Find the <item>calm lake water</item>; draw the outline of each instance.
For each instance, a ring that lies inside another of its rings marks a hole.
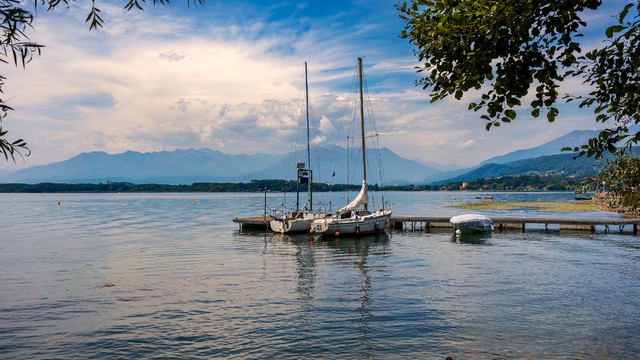
[[[626,232],[594,233],[536,229],[525,232],[496,232],[483,238],[457,239],[448,228],[431,232],[392,231],[385,235],[355,239],[310,239],[308,235],[284,236],[263,232],[240,231],[233,218],[262,214],[265,205],[263,194],[0,194],[3,211],[0,221],[0,359],[145,359],[276,358],[387,359],[392,358],[453,359],[640,359],[640,238]],[[456,215],[466,211],[449,207],[455,194],[457,202],[475,201],[476,193],[428,192],[386,193],[396,215]],[[494,201],[572,200],[573,193],[493,193]],[[486,212],[495,216],[620,217],[611,213],[568,214],[542,213],[525,209],[516,211]],[[295,202],[295,194],[267,194],[267,208]],[[340,194],[314,194],[314,199],[336,208],[346,201]]]

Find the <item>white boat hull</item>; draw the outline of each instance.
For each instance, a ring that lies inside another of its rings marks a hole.
[[[486,216],[477,214],[466,214],[452,217],[450,221],[456,233],[477,233],[490,232],[494,230],[492,220]]]
[[[373,213],[361,216],[353,216],[346,218],[342,218],[339,216],[334,216],[316,220],[311,225],[311,232],[324,235],[335,236],[359,235],[383,232],[386,228],[391,214],[391,210],[381,210]]]
[[[277,233],[306,233],[310,232],[312,221],[326,217],[327,215],[323,213],[307,212],[300,212],[298,213],[286,214],[279,218],[273,218],[269,223],[271,230]]]

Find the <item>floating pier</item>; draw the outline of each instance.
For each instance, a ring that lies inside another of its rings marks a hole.
[[[534,224],[540,225],[544,225],[544,229],[548,231],[549,225],[558,225],[560,230],[576,230],[596,232],[596,226],[604,227],[605,232],[611,232],[615,226],[621,233],[626,226],[630,226],[634,235],[638,235],[638,227],[640,224],[640,218],[632,219],[583,219],[549,218],[513,218],[491,217],[495,231],[516,230],[526,231],[527,227]],[[390,220],[390,228],[398,230],[429,230],[433,228],[451,228],[450,217],[405,216],[404,216],[393,216]],[[258,229],[269,229],[269,224],[270,218],[267,216],[254,216],[256,217],[234,218],[233,222],[238,223],[241,228]]]
[[[595,232],[597,226],[603,226],[606,232],[611,231],[610,227],[617,226],[620,232],[627,226],[632,226],[633,235],[638,235],[638,226],[640,223],[640,218],[632,219],[573,219],[551,218],[511,218],[491,217],[495,231],[514,230],[520,230],[525,231],[528,225],[537,224],[543,224],[546,231],[549,225],[558,225],[561,230],[579,230]],[[449,217],[429,217],[395,216],[390,219],[390,226],[395,229],[426,230],[433,228],[450,228]]]
[[[232,221],[239,224],[241,228],[260,229],[264,229],[269,230],[269,224],[270,218],[264,214],[263,216],[259,216],[243,218],[234,218]]]

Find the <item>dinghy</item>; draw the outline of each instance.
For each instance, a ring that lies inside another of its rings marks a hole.
[[[456,233],[476,233],[489,232],[493,231],[493,224],[492,220],[488,217],[484,215],[476,214],[465,214],[452,217],[450,221]]]

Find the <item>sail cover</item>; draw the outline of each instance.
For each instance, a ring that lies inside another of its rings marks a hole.
[[[348,211],[350,211],[357,208],[361,205],[364,204],[368,204],[368,196],[367,185],[365,180],[363,180],[362,188],[356,198],[350,203],[338,211],[340,213]]]

